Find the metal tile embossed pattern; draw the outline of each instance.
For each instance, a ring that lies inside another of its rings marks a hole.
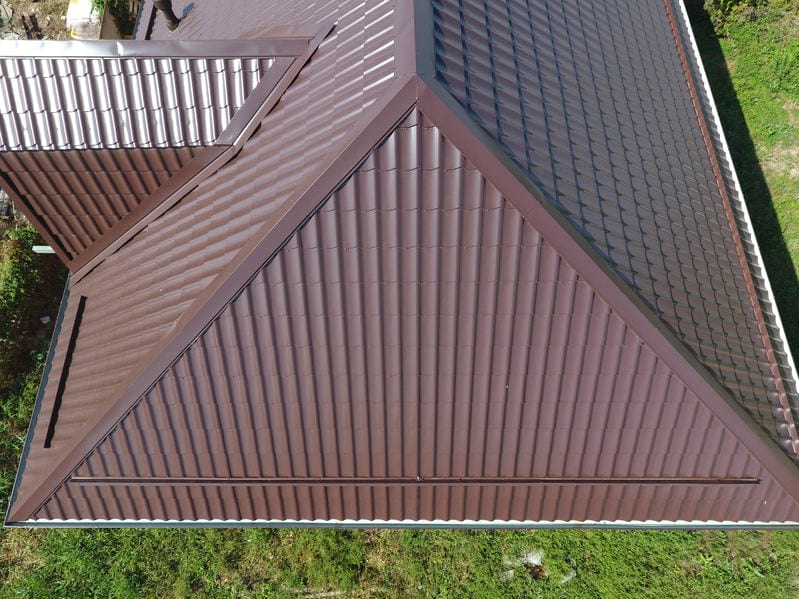
[[[0,152],[17,151],[136,148],[157,148],[208,145],[213,143],[275,60],[270,58],[25,58],[5,57],[0,60]]]
[[[174,35],[156,26],[152,37],[167,36],[199,40],[239,38],[253,27],[253,38],[282,25],[333,22],[338,23],[234,160],[198,185],[196,189],[95,268],[71,290],[88,298],[50,451],[41,447],[55,392],[55,388],[64,358],[64,347],[56,347],[49,382],[43,394],[41,413],[29,442],[30,449],[17,490],[17,503],[48,481],[55,459],[69,452],[82,437],[91,415],[105,410],[123,393],[127,382],[200,294],[261,228],[277,222],[286,211],[293,193],[325,167],[329,154],[338,151],[354,127],[395,76],[393,2],[330,1],[326,2],[249,1],[245,2],[200,2]],[[68,331],[74,316],[73,306],[67,307],[63,328]]]
[[[67,256],[74,257],[84,250],[189,162],[196,152],[193,147],[179,148],[94,150],[0,152],[0,169],[17,192],[61,246]]]
[[[45,505],[35,518],[249,519],[702,520],[786,521],[799,519],[799,507],[729,431],[561,256],[433,125],[414,112],[254,276]],[[667,478],[693,480],[673,485],[628,483],[624,480]],[[529,477],[580,480],[542,485],[522,482]],[[712,484],[711,479],[758,479],[754,484]],[[265,485],[246,481],[260,478],[279,479]],[[614,483],[591,482],[599,476],[617,479]],[[446,485],[436,478],[461,479]],[[363,479],[355,485],[341,479]]]
[[[574,0],[540,0],[488,3],[476,0],[434,0],[436,77],[480,125],[532,178],[610,265],[615,269],[777,442],[793,456],[780,405],[779,386],[757,318],[755,306],[747,291],[744,271],[692,101],[663,0],[578,2]],[[787,380],[783,382],[793,390],[794,381]]]
[[[794,423],[799,422],[799,392],[795,378],[795,370],[791,365],[790,350],[777,317],[777,307],[768,289],[767,276],[762,260],[759,255],[756,239],[745,215],[746,211],[744,200],[735,181],[734,168],[728,157],[714,115],[713,102],[703,85],[697,85],[697,96],[705,114],[711,139],[720,163],[720,168],[742,240],[742,244],[758,295],[774,352],[788,395],[788,404],[793,414]],[[690,23],[684,18],[684,14],[673,0],[669,0],[674,6],[679,33],[686,48],[691,48]],[[702,82],[701,66],[695,52],[687,52],[687,58],[695,81]],[[785,427],[785,419],[778,411],[775,415],[779,427]]]

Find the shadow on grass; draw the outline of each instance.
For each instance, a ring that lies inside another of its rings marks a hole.
[[[729,146],[736,171],[738,175],[765,265],[784,326],[785,332],[793,354],[799,355],[799,281],[774,208],[772,197],[759,162],[751,135],[732,83],[723,53],[710,18],[699,2],[688,2],[688,12]]]

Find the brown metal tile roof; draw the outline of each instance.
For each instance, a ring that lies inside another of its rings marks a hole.
[[[392,520],[648,520],[678,497],[683,503],[675,520],[729,520],[733,495],[737,518],[748,521],[782,521],[799,519],[799,508],[727,428],[520,213],[432,124],[414,112],[248,283],[85,460],[34,518],[125,520],[282,520],[369,519]],[[423,489],[432,502],[409,501]]]
[[[173,55],[147,56],[141,43],[127,42],[125,47],[139,53],[112,57],[90,57],[65,54],[63,45],[51,42],[37,42],[23,46],[24,57],[7,56],[18,45],[6,43],[0,53],[4,58],[0,63],[0,152],[18,151],[174,147],[212,145],[274,62],[274,57],[213,58],[213,48],[206,48],[202,57],[179,55],[183,48],[173,46],[170,51]]]
[[[47,242],[75,273],[170,194],[168,182],[193,177],[221,153],[221,149],[201,151],[200,146],[228,147],[238,139],[254,109],[264,102],[296,56],[301,54],[309,42],[301,38],[245,42],[212,42],[204,44],[200,56],[192,43],[101,42],[97,44],[37,42],[0,44],[0,164],[2,182],[31,221],[38,226]]]
[[[311,59],[233,162],[204,181],[172,209],[150,223],[119,250],[106,257],[86,278],[71,285],[72,299],[84,295],[89,298],[71,368],[53,444],[64,453],[81,440],[80,436],[95,415],[114,404],[137,369],[142,369],[193,302],[259,229],[278,222],[296,195],[316,179],[329,158],[347,145],[355,124],[369,124],[369,108],[392,81],[395,71],[392,19],[378,30],[370,23],[386,21],[385,14],[392,15],[391,4],[377,12],[359,2],[335,3],[305,18],[337,21],[337,27]],[[19,486],[19,498],[45,481],[52,471],[53,453],[43,450],[41,444],[57,388],[54,383],[43,388],[42,408],[26,460],[25,475]],[[281,20],[268,11],[248,16],[250,24],[296,25],[303,13],[298,6]],[[58,381],[65,350],[64,344],[55,347],[49,381]],[[66,311],[63,330],[70,329],[75,305],[71,302]],[[225,31],[214,30],[213,35],[221,38],[240,34],[236,28]],[[210,28],[226,23],[224,14],[207,23]],[[365,46],[363,25],[376,32]],[[343,81],[356,82],[364,87],[357,92]],[[124,283],[137,280],[135,290]]]
[[[0,168],[7,183],[13,187],[18,198],[49,231],[52,242],[70,259],[77,257],[138,206],[144,198],[154,193],[197,155],[195,147],[180,148],[43,151],[0,152]]]
[[[785,440],[774,415],[772,437],[742,407],[743,380],[768,386],[760,354],[732,370],[741,389],[702,364],[706,356],[692,352],[689,331],[664,325],[663,314],[585,232],[591,219],[575,228],[547,188],[485,123],[476,126],[472,106],[459,106],[441,80],[442,64],[464,49],[442,45],[442,3],[426,4],[353,1],[271,2],[199,3],[173,35],[156,19],[153,36],[213,39],[277,35],[291,26],[336,22],[334,31],[302,69],[236,155],[113,240],[72,279],[7,519],[17,523],[195,524],[309,522],[576,522],[672,524],[706,522],[799,523],[799,470],[773,439]],[[586,138],[567,139],[573,119],[590,117],[592,96],[581,87],[563,87],[563,129],[538,131],[552,100],[517,101],[527,120],[517,121],[501,86],[528,91],[505,76],[520,6],[511,1],[506,17],[513,34],[486,23],[495,75],[475,70],[473,101],[493,109],[504,131],[522,131],[532,149],[541,147],[559,167],[552,180],[587,206],[588,190],[617,179],[617,168],[598,153],[591,169],[581,162]],[[703,228],[678,205],[664,208],[649,188],[660,189],[647,174],[631,177],[633,204],[650,205],[652,219],[617,206],[621,236],[659,236],[665,228],[717,244],[745,290],[746,276],[723,212]],[[716,302],[754,307],[746,292],[709,296],[682,263],[688,259],[662,248],[679,275],[651,283],[686,291],[708,313]],[[633,175],[644,153],[666,153],[673,138],[701,132],[698,118],[657,122],[663,139],[647,135],[621,165]],[[711,158],[702,159],[699,145],[692,167],[707,183],[685,174],[683,191],[696,207],[714,183]],[[703,346],[766,344],[748,324],[732,332],[698,328]],[[618,128],[590,129],[616,139],[606,157],[614,160],[631,124],[619,122]],[[561,68],[561,50],[533,63],[547,80]],[[589,71],[597,86],[614,85],[610,71]],[[60,404],[49,448],[43,446],[55,404]],[[471,22],[478,9],[466,2],[456,18]],[[678,47],[673,43],[653,46],[671,62]],[[630,72],[644,83],[683,67],[661,73]],[[651,266],[635,254],[624,259],[638,269]],[[545,21],[562,30],[555,8]],[[656,19],[640,23],[643,31],[663,25]],[[671,94],[684,99],[685,78]],[[590,8],[596,28],[609,26]]]
[[[687,56],[685,39],[675,43],[674,25],[685,18],[671,1],[579,3],[575,0],[561,0],[536,3],[435,0],[436,77],[470,114],[566,215],[572,224],[779,443],[794,457],[799,449],[793,415],[799,416],[795,374],[786,359],[788,350],[777,336],[764,335],[763,314],[756,295],[748,293],[750,264],[742,261],[734,238],[739,234],[724,207],[730,195],[743,206],[733,187],[717,181],[713,169],[720,153],[709,148],[701,127],[709,117],[698,118],[692,95],[703,86],[687,80],[680,53]],[[759,293],[768,314],[776,310],[764,289]]]

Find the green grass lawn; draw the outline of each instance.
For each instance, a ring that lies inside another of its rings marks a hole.
[[[311,591],[342,591],[346,596],[517,597],[671,597],[768,598],[799,597],[799,532],[509,531],[171,530],[13,530],[0,531],[0,597],[297,597]],[[799,263],[799,14],[786,11],[787,1],[778,1],[769,8],[742,10],[723,27],[724,37],[718,40],[704,12],[695,13],[697,33],[738,171],[794,352],[799,355],[799,288],[795,266]],[[46,340],[43,330],[31,331],[32,343],[16,350],[18,374],[0,373],[0,511],[4,509],[36,388],[36,378]],[[43,295],[41,284],[53,277],[36,277],[49,267],[42,261],[14,270],[14,260],[24,259],[4,245],[0,270],[0,310],[12,310],[39,300],[36,311],[55,310],[54,289]],[[533,554],[543,555],[543,569],[524,565],[524,558]],[[35,327],[37,313],[13,317]],[[49,308],[40,303],[46,295]]]

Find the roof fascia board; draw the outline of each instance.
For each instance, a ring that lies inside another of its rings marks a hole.
[[[111,430],[135,405],[137,401],[181,354],[210,324],[213,319],[254,275],[285,243],[290,236],[335,189],[357,168],[413,107],[417,99],[417,79],[398,79],[381,99],[366,112],[358,127],[339,148],[322,171],[309,179],[286,204],[290,206],[274,226],[265,226],[236,256],[231,262],[203,292],[168,332],[159,346],[142,361],[142,366],[120,387],[125,390],[106,412],[97,415],[86,427],[86,434],[74,448],[62,457],[45,480],[17,505],[11,506],[8,519],[16,522],[26,520],[39,509]]]
[[[349,529],[366,528],[401,529],[625,529],[660,530],[702,529],[707,530],[749,530],[754,529],[799,530],[799,522],[699,521],[623,521],[619,520],[597,521],[571,521],[457,520],[369,520],[365,519],[353,520],[156,520],[57,520],[38,519],[6,524],[11,527],[88,528],[227,528],[231,527],[246,528],[345,528]]]
[[[295,57],[304,54],[316,32],[302,35],[296,34],[292,37],[251,40],[175,41],[153,40],[119,40],[115,41],[95,40],[90,41],[74,40],[68,41],[4,40],[0,41],[0,55],[4,58],[29,58],[33,59],[54,58],[92,58],[96,59],[153,58],[208,58]]]
[[[75,274],[75,283],[79,282],[107,257],[115,252],[153,221],[160,217],[207,178],[230,161],[240,150],[266,115],[271,111],[335,25],[328,23],[318,28],[302,55],[296,58],[278,58],[276,63],[259,83],[225,129],[217,139],[215,144],[202,151],[183,169],[168,180],[164,185],[106,232],[89,248],[79,255],[70,265]]]
[[[519,211],[524,218],[546,233],[547,240],[639,335],[656,353],[752,453],[792,498],[799,502],[799,465],[792,461],[728,393],[705,367],[700,364],[687,348],[630,287],[573,228],[546,195],[469,116],[451,95],[437,81],[426,81],[420,90],[419,108],[475,165]]]
[[[739,210],[742,214],[747,234],[753,241],[753,252],[756,265],[762,274],[763,285],[765,289],[768,303],[779,332],[780,341],[785,349],[789,369],[794,381],[799,382],[799,376],[775,298],[749,212],[729,148],[721,121],[689,18],[684,0],[676,0],[680,10],[680,16],[686,25],[690,44],[690,48],[697,66],[700,82],[709,101],[710,114],[718,134],[718,141],[724,159],[730,166],[730,170],[735,193],[741,200],[739,204]],[[787,409],[786,419],[792,428],[792,437],[794,441],[794,451],[799,455],[799,437],[790,407],[787,403],[787,396],[785,402]],[[733,218],[733,228],[738,226]],[[757,309],[761,307],[757,298]],[[712,143],[711,148],[716,149],[716,145]]]
[[[69,300],[71,287],[71,279],[68,275],[53,330],[47,356],[43,370],[25,440],[19,463],[8,504],[9,508],[5,516],[5,524],[8,525],[8,517],[11,511],[10,507],[14,502],[16,498],[28,455],[29,455],[34,433],[42,407],[44,395],[50,372],[52,368],[58,340],[60,334]]]

